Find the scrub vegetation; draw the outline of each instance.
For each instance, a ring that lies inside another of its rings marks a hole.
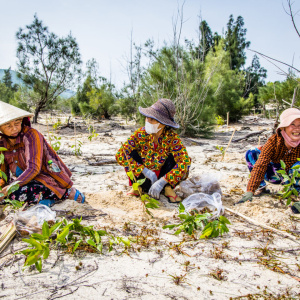
[[[223,125],[229,112],[229,121],[236,121],[251,111],[262,113],[269,117],[278,116],[279,112],[292,102],[296,105],[300,105],[298,69],[291,67],[282,82],[265,82],[267,71],[261,66],[258,55],[254,55],[251,64],[246,68],[246,50],[252,44],[247,39],[247,31],[243,17],[230,15],[223,34],[215,32],[205,20],[201,20],[197,28],[199,37],[198,41],[190,40],[180,43],[182,26],[184,26],[182,8],[173,22],[173,31],[174,41],[157,48],[153,40],[147,38],[144,43],[137,44],[131,39],[129,60],[125,61],[129,80],[119,90],[106,78],[102,77],[97,61],[92,58],[86,63],[86,72],[81,72],[82,66],[80,51],[75,37],[70,34],[66,37],[59,37],[49,30],[36,14],[32,23],[18,30],[16,35],[18,44],[17,54],[18,62],[17,72],[23,83],[18,85],[12,81],[11,69],[6,70],[0,84],[0,96],[4,101],[28,110],[34,111],[34,122],[37,122],[39,111],[47,109],[56,109],[70,112],[75,115],[99,120],[118,115],[141,122],[143,118],[137,113],[139,106],[148,107],[159,98],[168,98],[175,102],[177,121],[180,125],[179,133],[187,135],[210,135],[214,125]],[[67,99],[60,96],[69,88],[77,89],[73,96]],[[293,17],[292,4],[289,0],[287,4]],[[267,105],[272,106],[271,110],[266,110]]]

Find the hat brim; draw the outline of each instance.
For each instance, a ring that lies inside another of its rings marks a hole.
[[[157,111],[151,107],[145,108],[139,107],[139,112],[143,115],[147,117],[152,118],[164,125],[172,127],[176,129],[177,129],[180,127],[177,123],[172,121],[172,120],[166,118],[161,114]]]
[[[276,130],[277,134],[278,132],[278,130],[285,127],[288,127],[294,120],[299,119],[300,119],[300,115],[298,114],[294,114],[296,115],[292,115],[286,118],[284,119],[286,120],[281,121],[281,122],[278,126]]]

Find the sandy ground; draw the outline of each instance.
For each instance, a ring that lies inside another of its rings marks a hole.
[[[57,215],[71,214],[85,217],[83,223],[93,225],[97,229],[105,229],[109,232],[118,236],[144,237],[144,242],[134,243],[126,254],[121,246],[110,252],[104,250],[103,254],[78,252],[73,255],[53,250],[43,265],[43,272],[39,273],[35,268],[23,270],[24,256],[12,254],[27,245],[18,236],[0,256],[0,298],[11,299],[53,299],[57,298],[74,299],[231,299],[284,299],[300,299],[300,263],[299,259],[300,243],[300,219],[295,219],[291,210],[278,200],[275,194],[281,186],[269,185],[272,194],[254,198],[253,202],[232,206],[245,191],[249,174],[244,159],[244,152],[252,146],[264,143],[271,133],[272,121],[255,117],[247,117],[243,122],[217,128],[213,139],[183,138],[192,162],[190,176],[200,175],[204,177],[211,176],[218,179],[223,193],[222,200],[224,205],[255,220],[281,230],[287,230],[298,239],[294,241],[254,225],[233,214],[225,212],[225,216],[231,221],[230,231],[222,237],[208,240],[195,240],[183,234],[174,237],[173,231],[161,229],[163,225],[176,222],[177,205],[169,203],[163,195],[160,199],[160,208],[153,211],[154,218],[150,218],[144,211],[138,198],[126,195],[128,191],[128,181],[122,168],[114,163],[101,166],[92,166],[88,164],[104,159],[112,159],[120,146],[135,128],[134,124],[126,124],[121,118],[94,124],[98,136],[89,141],[86,124],[81,120],[77,119],[76,138],[83,142],[81,157],[73,156],[71,147],[75,142],[74,129],[66,128],[55,132],[61,139],[62,145],[59,151],[62,158],[72,171],[75,186],[86,194],[86,203],[81,205],[69,200],[55,205],[52,209],[57,211]],[[234,139],[263,129],[267,129],[260,137],[256,136],[231,144],[222,162],[220,152],[215,146],[226,147],[234,130],[236,130]],[[47,129],[44,119],[35,127],[46,135]],[[0,224],[5,225],[13,214],[9,214]]]

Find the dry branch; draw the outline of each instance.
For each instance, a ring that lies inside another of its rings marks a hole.
[[[297,238],[292,235],[288,233],[274,228],[267,225],[254,220],[244,215],[229,208],[225,207],[224,206],[225,210],[226,210],[232,213],[237,215],[251,223],[257,226],[259,226],[274,232],[278,234],[288,238],[299,244],[300,244],[300,242]]]
[[[0,253],[6,248],[14,237],[15,237],[16,233],[16,228],[14,224],[12,223],[10,223],[1,235],[0,238]]]
[[[109,164],[115,164],[118,162],[114,159],[105,159],[103,160],[102,160],[94,162],[88,161],[88,164],[91,166],[99,166]]]
[[[262,130],[257,132],[250,133],[243,137],[239,138],[236,139],[231,142],[237,142],[248,138],[253,136],[258,135],[264,132],[265,131],[267,130],[265,129]]]

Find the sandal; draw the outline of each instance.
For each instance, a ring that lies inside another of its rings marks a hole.
[[[127,193],[126,194],[126,195],[131,196],[139,197],[140,194],[139,193],[136,189],[135,191],[133,188]],[[139,186],[139,188],[141,192],[141,188]]]
[[[166,196],[165,194],[165,196],[168,200],[169,203],[179,203],[183,200],[178,196],[177,195],[175,196]],[[174,201],[171,201],[170,198],[174,199]]]
[[[78,201],[77,200],[80,195],[82,198],[81,204],[82,203],[84,203],[85,199],[85,195],[78,190],[76,188],[76,192],[74,197],[74,201]]]
[[[174,191],[171,187],[172,186],[169,186],[165,187],[165,196],[168,200],[169,203],[180,203],[182,200]],[[172,193],[174,195],[169,195]],[[172,198],[173,200],[173,201],[171,200]]]

